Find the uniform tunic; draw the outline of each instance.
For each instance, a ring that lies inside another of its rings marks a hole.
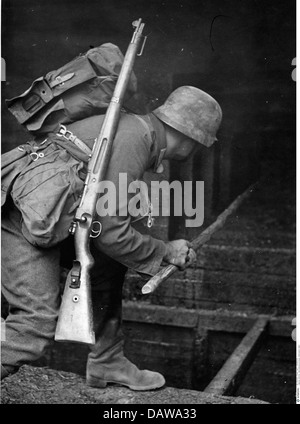
[[[54,336],[60,303],[60,263],[65,244],[45,249],[34,246],[28,242],[22,233],[22,217],[9,196],[2,213],[2,291],[10,306],[9,313],[5,323],[5,339],[2,344],[1,361],[4,366],[17,367],[38,359]],[[100,291],[117,284],[122,284],[128,267],[146,275],[154,275],[158,270],[166,251],[165,243],[148,235],[142,235],[132,227],[132,218],[128,212],[125,216],[120,216],[119,209],[124,206],[118,202],[114,216],[100,217],[103,233],[91,243],[91,251],[96,262],[91,272],[92,296],[94,291]],[[112,149],[111,157],[106,176],[106,180],[114,183],[118,194],[120,173],[126,173],[128,186],[133,181],[142,179],[144,172],[151,170],[155,172],[159,166],[166,147],[165,131],[161,122],[152,114],[138,117],[135,115],[123,113],[121,117]],[[91,147],[100,130],[104,116],[94,116],[67,126],[70,131]],[[129,193],[128,200],[135,194]]]

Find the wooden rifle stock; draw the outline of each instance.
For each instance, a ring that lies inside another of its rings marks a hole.
[[[134,33],[125,55],[123,64],[99,135],[95,143],[92,155],[88,165],[88,170],[81,202],[76,212],[72,229],[75,236],[75,245],[76,259],[73,263],[73,267],[69,273],[67,278],[55,334],[55,341],[73,341],[91,344],[95,344],[95,338],[93,327],[92,306],[90,280],[90,270],[94,262],[89,246],[90,238],[99,236],[101,232],[101,223],[94,220],[95,213],[99,192],[99,184],[105,177],[110,158],[112,145],[117,129],[124,97],[133,67],[136,55],[142,55],[138,51],[144,25],[140,20],[132,22],[135,29]]]

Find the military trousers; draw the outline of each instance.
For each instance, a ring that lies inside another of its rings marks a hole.
[[[66,250],[66,244],[56,246],[48,249],[35,247],[24,238],[21,231],[21,214],[10,201],[5,205],[2,215],[2,230],[1,234],[2,254],[2,271],[1,286],[2,292],[9,305],[9,312],[2,326],[1,357],[1,364],[8,369],[18,369],[21,365],[31,363],[42,357],[46,348],[54,337],[61,299],[60,274],[62,260],[65,253],[72,257],[72,252]],[[93,293],[108,289],[117,284],[123,284],[127,268],[104,254],[92,245],[91,252],[95,260],[95,264],[91,272],[92,298],[93,300]]]

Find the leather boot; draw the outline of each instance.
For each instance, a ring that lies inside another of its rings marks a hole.
[[[126,386],[133,390],[139,391],[156,389],[164,386],[165,380],[163,376],[156,372],[145,370],[140,370],[124,356],[123,347],[124,343],[121,329],[122,303],[122,287],[109,293],[107,291],[103,293],[101,299],[96,300],[97,295],[93,297],[93,302],[95,301],[98,307],[94,309],[94,315],[98,328],[95,329],[96,337],[96,344],[91,347],[91,352],[88,357],[86,378],[87,384],[92,387],[105,388],[108,382]],[[104,300],[106,298],[106,306]]]
[[[9,366],[5,366],[1,365],[1,380],[2,380],[12,374],[13,374],[17,372],[18,368]]]

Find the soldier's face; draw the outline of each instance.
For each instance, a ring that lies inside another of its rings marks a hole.
[[[197,146],[196,142],[188,138],[186,138],[180,142],[176,149],[173,153],[173,155],[172,159],[178,161],[182,161],[186,159],[190,156],[195,152]]]

